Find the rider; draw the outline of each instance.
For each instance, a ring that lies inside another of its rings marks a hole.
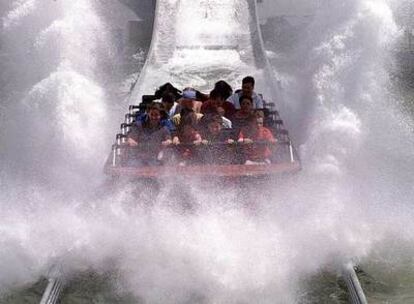
[[[221,96],[226,100],[233,94],[233,90],[231,86],[225,81],[223,80],[219,80],[219,81],[215,83],[214,89],[218,91]]]
[[[210,112],[217,112],[217,107],[222,107],[224,110],[224,116],[229,119],[231,119],[235,113],[236,111],[235,107],[234,106],[231,102],[226,101],[218,89],[213,89],[210,93],[210,97],[208,101],[204,103],[201,107],[201,112],[204,114]]]
[[[240,130],[238,142],[242,144],[246,144],[244,151],[244,154],[246,158],[246,164],[270,164],[271,162],[269,158],[273,154],[269,147],[269,144],[275,144],[277,141],[270,130],[263,126],[264,119],[264,115],[262,111],[257,112],[252,114],[248,117],[248,125]]]
[[[202,143],[205,144],[211,143],[222,142],[233,143],[234,141],[229,134],[222,132],[223,126],[223,118],[217,113],[208,113],[201,119],[200,123],[202,127],[202,139],[203,137]]]
[[[164,127],[165,125],[170,132],[174,132],[176,129],[176,127],[172,120],[169,117],[164,103],[154,102],[152,102],[152,103],[148,105],[145,112],[143,113],[138,113],[135,124],[140,125],[144,123],[149,120],[149,112],[151,108],[156,107],[160,109],[161,116],[160,125]]]
[[[162,117],[166,115],[161,104],[154,102],[149,105],[147,119],[142,122],[138,122],[132,126],[131,130],[127,136],[127,145],[134,147],[140,146],[139,152],[139,156],[132,152],[137,152],[132,150],[131,149],[131,154],[129,158],[144,164],[152,164],[156,159],[160,161],[162,157],[160,154],[161,150],[161,146],[169,146],[172,142],[170,132],[167,127],[163,126],[161,122]]]
[[[243,96],[248,96],[252,98],[253,104],[253,108],[256,109],[263,109],[264,107],[264,103],[262,99],[259,95],[254,92],[255,81],[253,77],[252,76],[248,76],[242,79],[242,90],[238,91],[232,95],[226,100],[230,102],[235,106],[236,110],[241,108],[240,103],[240,97]]]
[[[253,106],[253,99],[249,96],[244,96],[244,95],[239,98],[240,110],[236,112],[236,113],[233,117],[232,122],[233,128],[237,131],[235,132],[239,132],[241,128],[245,127],[248,123],[248,119],[251,114],[254,113]]]
[[[232,157],[232,147],[228,145],[234,143],[234,140],[230,137],[232,137],[232,133],[227,132],[223,132],[222,127],[222,118],[219,114],[215,113],[209,113],[202,118],[201,125],[205,128],[202,128],[202,143],[205,145],[210,145],[205,149],[201,151],[203,152],[201,155],[205,163],[214,164],[227,164],[231,163]]]
[[[231,129],[232,128],[232,124],[231,120],[230,120],[224,116],[225,112],[224,108],[220,106],[218,106],[216,110],[219,115],[221,116],[222,120],[222,127],[227,129]]]
[[[194,161],[197,157],[197,151],[195,151],[193,145],[199,145],[203,142],[200,134],[197,129],[197,118],[196,113],[191,110],[184,109],[180,112],[181,116],[180,123],[177,128],[177,133],[173,140],[173,144],[180,145],[179,149],[181,161],[180,161],[179,165],[185,165],[189,162]]]
[[[164,106],[165,109],[170,119],[175,115],[179,113],[179,106],[177,102],[175,101],[176,99],[174,93],[169,92],[165,92],[162,97],[161,102]]]
[[[195,112],[196,92],[194,89],[184,89],[183,92],[182,97],[180,100],[180,113],[173,116],[172,120],[177,128],[180,124],[181,117],[181,113],[184,109],[187,112]],[[195,113],[197,121],[199,121],[203,115],[203,114],[199,113]]]

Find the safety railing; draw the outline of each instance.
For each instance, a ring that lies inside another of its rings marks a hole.
[[[228,142],[211,142],[195,144],[191,143],[170,144],[166,146],[159,144],[155,145],[146,143],[141,143],[136,146],[130,146],[127,142],[127,134],[118,134],[116,138],[116,142],[112,147],[112,167],[124,166],[132,155],[139,159],[140,155],[147,155],[147,151],[158,151],[153,153],[153,159],[157,158],[157,154],[162,151],[169,151],[178,155],[182,149],[186,148],[192,150],[202,156],[199,161],[201,164],[206,159],[205,155],[209,155],[216,149],[220,150],[223,155],[227,153],[235,159],[243,158],[245,148],[257,148],[265,146],[269,147],[272,152],[269,158],[275,163],[288,162],[293,163],[298,161],[292,143],[288,137],[284,140],[279,140],[276,142],[261,141],[243,142],[234,141],[230,143]],[[284,147],[285,149],[280,149],[280,147]],[[287,130],[285,134],[287,135]]]
[[[355,266],[353,262],[347,262],[343,267],[342,272],[342,276],[347,286],[347,287],[350,297],[351,304],[366,304],[368,303],[366,299],[366,297],[362,288],[355,270]]]
[[[61,272],[60,267],[55,266],[50,269],[48,276],[48,283],[44,292],[41,299],[40,304],[55,304],[59,303],[59,298],[62,292],[64,286],[64,282],[63,281],[60,277],[61,277]]]

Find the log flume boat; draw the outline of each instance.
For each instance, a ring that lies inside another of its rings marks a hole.
[[[170,156],[166,159],[158,160],[155,154],[147,162],[148,155],[144,152],[149,149],[145,143],[132,147],[126,144],[127,137],[136,122],[136,118],[148,102],[148,95],[144,95],[140,105],[131,105],[128,112],[125,116],[125,120],[121,125],[121,132],[116,135],[116,140],[108,157],[104,169],[106,174],[113,177],[124,177],[143,180],[157,180],[174,179],[178,177],[186,177],[206,179],[215,178],[235,179],[240,178],[270,178],[297,172],[301,169],[299,157],[280,116],[273,103],[264,103],[264,108],[259,110],[264,113],[264,126],[269,129],[278,141],[273,144],[258,141],[250,144],[250,149],[257,149],[264,145],[268,146],[272,152],[269,158],[270,161],[265,163],[247,162],[244,155],[245,144],[238,143],[236,131],[232,129],[223,129],[222,132],[226,132],[237,140],[232,143],[199,144],[201,145],[186,144],[171,145],[167,147],[160,147],[159,151]],[[184,146],[196,152],[198,157],[189,164],[183,166],[175,157]],[[218,148],[225,161],[216,158]],[[136,162],[130,161],[133,159],[141,161]]]

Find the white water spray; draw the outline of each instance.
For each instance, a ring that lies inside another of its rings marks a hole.
[[[2,172],[0,202],[3,221],[0,226],[1,233],[0,268],[5,270],[0,277],[0,289],[5,290],[33,282],[55,262],[60,261],[69,274],[91,267],[99,271],[109,268],[120,268],[123,287],[151,303],[182,303],[188,301],[214,303],[293,303],[301,281],[328,266],[337,265],[352,257],[368,260],[373,253],[386,246],[389,235],[413,242],[411,209],[414,144],[410,138],[411,120],[399,111],[388,93],[387,51],[399,34],[386,1],[330,1],[330,7],[321,7],[308,28],[308,34],[285,59],[299,62],[282,72],[289,111],[285,116],[300,142],[304,169],[300,174],[246,200],[256,206],[248,209],[240,207],[240,196],[227,189],[206,189],[195,184],[189,189],[195,197],[198,208],[194,214],[181,215],[173,210],[174,200],[167,188],[162,190],[151,209],[142,207],[142,196],[134,198],[132,189],[128,185],[113,196],[98,199],[90,194],[90,180],[99,180],[102,176],[98,171],[111,143],[100,139],[111,137],[114,129],[106,128],[109,104],[105,99],[105,90],[95,78],[99,57],[95,57],[97,49],[105,46],[105,24],[89,0],[59,3],[58,18],[36,32],[34,42],[41,58],[51,67],[48,73],[33,83],[18,106],[11,106],[6,132],[2,131],[1,142],[7,142],[7,158],[2,156],[2,165],[20,168],[19,151],[24,133],[34,138],[21,155],[22,161],[40,182],[29,183],[7,171]],[[12,9],[2,21],[10,35],[28,26],[26,18],[35,18],[41,8],[48,12],[48,4],[38,1],[15,1]],[[74,178],[84,185],[75,193],[73,189],[57,191],[65,181],[72,185]],[[189,62],[183,50],[173,63],[176,70]],[[52,141],[58,147],[52,151],[53,161],[40,153]],[[22,131],[20,122],[13,123],[22,113],[30,127]],[[10,132],[20,141],[8,141]],[[230,64],[242,61],[236,55]],[[44,178],[45,172],[58,180]],[[58,54],[50,50],[49,45],[55,46]],[[44,125],[40,117],[52,122]],[[304,117],[307,123],[295,124]]]

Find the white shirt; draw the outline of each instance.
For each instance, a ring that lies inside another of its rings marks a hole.
[[[263,109],[264,107],[263,99],[257,94],[254,92],[252,93],[253,107],[255,109]],[[241,91],[237,93],[235,93],[228,98],[227,101],[231,102],[235,107],[237,109],[241,109],[239,100],[242,95],[242,91]]]
[[[231,129],[232,127],[232,122],[228,119],[226,117],[222,116],[222,127],[223,127],[227,129]]]
[[[172,118],[176,113],[177,115],[176,111],[179,104],[176,102],[174,102],[173,106],[171,108],[168,112],[169,119],[170,118]]]

